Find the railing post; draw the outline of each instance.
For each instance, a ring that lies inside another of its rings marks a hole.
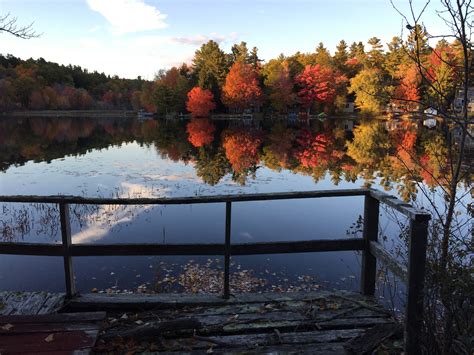
[[[420,338],[422,326],[424,297],[423,293],[425,272],[426,251],[429,215],[420,214],[410,221],[409,249],[408,262],[408,275],[407,296],[404,331],[405,343],[405,353],[409,355],[421,353],[420,344]]]
[[[375,292],[376,272],[376,257],[370,253],[370,241],[377,241],[378,237],[379,211],[379,201],[371,196],[370,194],[366,194],[364,202],[364,217],[363,236],[365,243],[365,248],[362,253],[361,274],[361,293],[365,295],[373,296]]]
[[[224,268],[224,288],[223,297],[227,300],[230,296],[230,260],[231,238],[231,202],[227,200],[226,205],[225,233]]]
[[[66,297],[69,298],[73,297],[76,293],[73,268],[72,262],[72,258],[69,252],[69,248],[72,243],[71,238],[71,233],[69,213],[69,205],[66,203],[59,203],[60,215],[61,231],[63,251],[64,265],[65,280],[66,290]]]

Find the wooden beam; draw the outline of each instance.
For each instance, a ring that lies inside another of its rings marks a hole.
[[[49,256],[63,256],[64,252],[62,245],[56,244],[25,243],[1,242],[0,245],[0,254],[21,255],[26,255]]]
[[[227,300],[230,296],[230,267],[231,245],[231,218],[232,214],[231,207],[231,202],[226,202],[225,233],[225,244],[224,267],[224,288],[223,297]]]
[[[65,203],[60,203],[59,206],[61,231],[63,252],[64,266],[65,281],[66,293],[66,297],[70,298],[76,294],[76,289],[75,284],[73,267],[72,258],[69,252],[72,243],[71,236],[71,232],[69,210],[69,205]]]
[[[374,189],[370,189],[370,196],[398,211],[413,220],[427,221],[431,219],[431,215],[427,212],[423,210],[418,209],[409,204],[402,201],[396,197],[380,191]]]
[[[386,251],[380,243],[375,241],[370,241],[370,251],[376,258],[381,260],[388,268],[394,274],[399,277],[402,281],[406,282],[408,278],[408,273],[407,268]]]
[[[225,255],[225,244],[212,243],[206,244],[144,244],[71,244],[69,248],[69,256],[124,256],[157,255]],[[314,252],[342,251],[361,250],[364,248],[364,241],[360,238],[347,238],[349,239],[294,241],[270,242],[235,244],[231,245],[231,255],[247,255],[270,254]],[[0,254],[31,255],[56,256],[64,256],[65,252],[61,245],[30,243],[0,243]]]
[[[404,329],[405,341],[405,353],[408,355],[421,354],[420,340],[421,332],[423,321],[424,297],[423,291],[424,287],[425,268],[428,228],[428,220],[419,220],[415,219],[410,221],[409,249],[408,272],[407,298],[405,316],[405,325]]]
[[[38,196],[16,195],[0,196],[0,202],[37,203],[56,203],[110,205],[141,205],[158,204],[162,205],[177,204],[188,204],[211,203],[261,201],[294,199],[313,198],[338,197],[363,196],[369,193],[369,189],[343,189],[339,190],[304,191],[292,192],[264,193],[233,195],[199,196],[192,197],[156,198],[92,198],[76,196],[57,195],[55,196]]]
[[[376,272],[376,257],[370,253],[370,242],[377,241],[378,237],[379,209],[379,201],[368,194],[365,198],[364,207],[364,225],[363,229],[364,249],[362,254],[361,277],[361,293],[365,295],[373,296],[375,292]]]
[[[257,243],[233,244],[231,247],[231,255],[246,255],[269,254],[299,253],[312,252],[348,251],[353,250],[362,250],[364,247],[364,241],[360,238],[350,238],[346,239],[331,239],[300,241],[265,242]]]

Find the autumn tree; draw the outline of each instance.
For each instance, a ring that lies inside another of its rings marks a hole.
[[[446,110],[453,98],[456,85],[456,60],[455,55],[451,47],[445,42],[440,42],[428,57],[428,67],[425,74],[430,83],[428,87],[428,95],[436,106],[438,108],[442,110]]]
[[[399,85],[395,89],[394,94],[391,101],[399,108],[406,112],[413,112],[417,110],[420,105],[420,99],[421,97],[420,92],[421,78],[417,69],[414,64],[409,65],[405,64],[401,64],[396,75],[399,80]]]
[[[201,118],[197,119],[192,119],[187,125],[188,141],[195,147],[201,147],[212,143],[214,139],[214,133],[216,129],[213,123],[207,118]]]
[[[378,113],[384,109],[388,101],[388,91],[383,79],[383,76],[380,69],[373,68],[375,69],[362,69],[355,77],[350,80],[349,92],[355,93],[356,97],[355,102],[357,106],[361,111],[369,113]]]
[[[345,85],[347,78],[335,70],[329,67],[323,67],[317,64],[313,66],[307,65],[302,73],[295,77],[295,81],[299,88],[298,95],[302,104],[309,112],[315,103],[323,104],[323,105],[331,107],[333,104],[337,94]]]
[[[193,117],[208,117],[210,112],[216,108],[213,95],[210,90],[201,89],[200,87],[195,87],[188,92],[188,99],[186,105],[187,110],[190,112]]]
[[[291,78],[289,65],[287,60],[281,61],[273,59],[263,68],[264,82],[265,86],[268,90],[268,97],[272,108],[278,112],[286,112],[289,106],[293,105],[295,102],[296,96],[293,90],[294,86],[292,78]]]
[[[235,62],[232,66],[226,78],[225,83],[222,89],[223,97],[223,102],[230,108],[236,111],[241,111],[247,108],[253,107],[259,104],[262,97],[262,91],[259,85],[259,81],[257,73],[251,65],[239,62]]]

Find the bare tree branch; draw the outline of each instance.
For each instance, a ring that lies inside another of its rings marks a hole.
[[[17,17],[13,17],[9,12],[5,15],[0,17],[0,33],[5,32],[19,38],[26,39],[36,38],[42,35],[38,33],[33,29],[33,22],[27,25],[22,26],[17,23]]]

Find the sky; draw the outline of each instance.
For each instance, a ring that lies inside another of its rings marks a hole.
[[[38,38],[25,40],[0,32],[0,53],[14,55],[23,59],[40,57],[66,65],[71,64],[112,75],[128,78],[140,77],[151,80],[159,69],[166,69],[184,62],[191,63],[194,53],[202,44],[210,39],[217,41],[223,50],[229,52],[232,44],[246,41],[249,48],[256,46],[260,57],[266,61],[281,54],[290,55],[296,52],[313,52],[320,41],[333,53],[338,42],[343,39],[349,44],[355,41],[365,42],[374,35],[386,43],[394,36],[407,34],[402,18],[394,9],[389,0],[212,0],[0,0],[0,16],[8,13],[18,18],[18,23],[26,25],[32,22],[36,31],[42,35]],[[430,4],[422,18],[430,34],[438,35],[444,32],[443,23],[435,14],[436,4]],[[392,0],[402,12],[407,13],[407,0]],[[421,9],[424,0],[414,0],[416,9]]]

